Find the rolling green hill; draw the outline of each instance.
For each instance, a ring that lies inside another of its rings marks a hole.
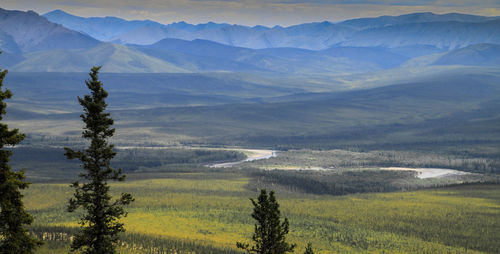
[[[172,72],[179,73],[188,72],[187,70],[180,68],[175,65],[141,53],[122,45],[107,43],[101,43],[95,47],[87,49],[65,50],[56,50],[42,51],[25,54],[26,59],[9,68],[13,71],[26,72],[86,72],[91,66],[102,66],[102,72],[151,73],[168,73]]]
[[[164,96],[175,91],[194,96],[228,96],[232,94],[234,100],[218,101],[221,105],[189,106],[165,107],[160,92],[153,96],[154,91],[160,91],[155,85],[144,86],[144,91],[137,101],[127,98],[127,88],[131,98],[135,92],[131,82],[119,93],[121,82],[108,82],[113,79],[111,74],[103,76],[103,81],[115,84],[110,87],[112,114],[115,119],[119,138],[141,142],[170,142],[276,147],[322,147],[327,148],[347,146],[365,147],[402,146],[434,146],[434,150],[441,145],[473,143],[493,144],[499,142],[499,122],[498,109],[500,101],[500,88],[497,81],[499,73],[490,71],[465,73],[461,70],[429,76],[418,81],[353,91],[299,95],[303,91],[273,87],[259,86],[267,91],[260,94],[253,93],[254,100],[246,100],[249,91],[256,91],[257,85],[232,86],[236,80],[228,81],[216,89],[203,81],[212,80],[214,85],[222,81],[204,76],[184,76],[192,78],[187,84],[199,84],[189,87],[177,82],[179,75],[169,76],[170,83],[164,87]],[[32,101],[34,110],[30,110],[22,100],[29,93],[21,92],[10,108],[11,112],[8,116],[14,126],[21,127],[27,132],[61,137],[77,135],[79,128],[79,107],[69,98],[58,102],[44,112],[40,112],[40,108],[48,108],[43,101],[50,101],[50,97]],[[273,94],[277,96],[281,93],[290,95],[288,100],[283,97],[264,97]],[[53,111],[57,108],[73,109],[67,113]],[[127,79],[143,80],[143,76],[131,76]],[[70,92],[77,95],[81,87]],[[31,114],[22,113],[21,109],[28,110]],[[49,90],[44,96],[53,95]],[[58,122],[56,129],[51,125]],[[30,87],[28,81],[23,87]],[[199,78],[199,83],[193,82]],[[75,81],[74,87],[79,87]]]
[[[335,48],[323,51],[314,51],[294,48],[252,49],[229,46],[205,40],[186,41],[175,39],[165,39],[157,43],[149,46],[134,46],[139,50],[147,54],[169,62],[174,62],[193,71],[230,71],[237,72],[262,71],[292,74],[307,73],[336,73],[349,71],[354,72],[378,70],[389,67],[393,67],[403,62],[407,58],[378,49],[365,49]],[[380,59],[385,59],[385,63],[380,65]]]
[[[498,124],[499,120],[496,109],[500,98],[500,88],[493,77],[483,77],[479,79],[473,76],[457,76],[430,80],[426,82],[403,84],[360,91],[336,93],[304,101],[276,103],[252,104],[243,104],[228,106],[152,109],[135,111],[116,111],[117,125],[122,128],[128,128],[135,125],[152,128],[156,132],[183,135],[204,139],[214,143],[219,142],[243,144],[290,145],[300,144],[305,145],[321,144],[325,146],[345,144],[357,144],[431,142],[470,140],[498,140]],[[481,133],[474,130],[473,126],[481,126]],[[120,124],[119,119],[127,120],[125,124]]]
[[[308,90],[278,84],[288,81],[277,81],[271,85],[262,78],[242,74],[238,75],[229,73],[214,73],[204,74],[182,73],[102,73],[100,76],[106,88],[110,92],[109,103],[111,109],[138,109],[162,107],[229,104],[240,103],[255,103],[270,98],[304,93]],[[9,72],[6,78],[6,82],[15,95],[9,103],[9,111],[16,110],[39,112],[44,116],[51,113],[78,112],[82,109],[75,99],[86,92],[84,82],[89,76],[85,73],[27,73]],[[12,113],[8,117],[24,116]]]

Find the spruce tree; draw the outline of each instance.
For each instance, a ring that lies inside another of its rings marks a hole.
[[[245,250],[250,253],[267,254],[283,254],[288,252],[292,252],[295,247],[295,244],[290,244],[285,241],[285,238],[289,231],[289,223],[287,217],[281,223],[279,206],[274,195],[274,191],[271,191],[268,196],[266,189],[262,189],[257,201],[250,199],[254,207],[252,215],[251,215],[257,222],[254,227],[254,232],[252,238],[254,245],[250,247],[248,244],[238,242],[236,243],[237,247]]]
[[[312,248],[312,244],[309,242],[307,245],[306,249],[305,250],[304,254],[314,254],[314,252]]]
[[[20,191],[28,187],[29,183],[24,180],[24,169],[17,172],[13,172],[9,164],[9,160],[12,152],[4,149],[5,146],[13,146],[21,142],[26,136],[20,133],[18,129],[9,129],[6,124],[0,123],[0,219],[0,253],[5,254],[9,253],[24,254],[34,253],[35,250],[42,242],[31,236],[25,226],[29,225],[33,222],[33,218],[25,209],[22,200],[23,196]],[[7,89],[2,90],[3,82],[8,70],[0,70],[0,121],[6,113],[6,103],[3,101],[12,97],[11,91]]]
[[[85,82],[91,93],[82,98],[78,97],[78,101],[83,106],[84,112],[81,117],[85,125],[82,137],[90,142],[89,147],[82,151],[76,151],[66,147],[65,156],[69,159],[77,159],[81,161],[84,172],[79,175],[84,179],[84,183],[75,182],[71,185],[75,190],[74,197],[69,200],[68,212],[72,212],[81,207],[85,211],[80,220],[80,230],[74,237],[71,247],[72,252],[80,249],[86,254],[109,254],[116,253],[115,247],[119,239],[118,233],[125,231],[123,225],[118,219],[127,215],[123,207],[133,202],[133,197],[127,193],[122,193],[118,199],[113,201],[110,192],[109,180],[122,181],[126,178],[121,169],[113,169],[109,163],[116,154],[113,149],[113,145],[108,143],[108,138],[113,136],[115,129],[111,127],[114,122],[109,113],[104,112],[107,106],[105,100],[108,95],[98,77],[99,67],[93,67],[89,73],[90,79]]]

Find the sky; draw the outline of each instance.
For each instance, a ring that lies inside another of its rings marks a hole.
[[[5,9],[28,10],[33,10],[41,14],[57,9],[65,11],[75,15],[87,17],[96,16],[115,16],[131,20],[136,19],[142,20],[148,19],[167,24],[180,21],[196,24],[209,22],[237,24],[254,26],[259,25],[271,26],[278,25],[285,26],[307,22],[326,21],[336,22],[348,19],[363,17],[374,17],[384,15],[398,15],[415,12],[432,12],[440,14],[454,12],[490,16],[500,16],[500,0],[408,0],[404,1],[386,0],[312,0],[308,1],[288,0],[141,0],[2,0],[0,6]]]

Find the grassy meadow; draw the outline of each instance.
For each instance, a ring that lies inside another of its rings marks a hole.
[[[409,192],[377,193],[337,196],[277,191],[277,195],[283,215],[289,218],[291,231],[288,240],[298,244],[295,253],[302,253],[307,242],[312,242],[316,253],[498,253],[500,249],[498,238],[500,234],[500,184],[483,184],[431,189]],[[249,198],[258,196],[256,190],[249,188],[250,178],[240,172],[213,173],[165,173],[155,179],[132,180],[122,183],[112,183],[112,189],[115,193],[132,192],[136,200],[128,209],[129,215],[123,220],[127,230],[123,237],[126,244],[120,249],[121,253],[161,253],[175,250],[179,253],[236,253],[235,241],[248,241],[252,233],[254,221],[250,217],[252,207]],[[25,205],[36,218],[33,228],[34,232],[70,232],[77,224],[78,215],[64,212],[72,190],[67,183],[38,183],[32,185],[25,194]],[[66,241],[49,241],[38,253],[66,253],[68,248]],[[211,250],[201,250],[202,246],[211,246]],[[145,250],[141,244],[150,247]]]

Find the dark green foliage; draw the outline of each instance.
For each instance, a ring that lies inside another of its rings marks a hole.
[[[413,171],[393,171],[372,169],[358,170],[340,170],[333,169],[316,171],[306,170],[255,170],[249,174],[253,178],[247,187],[250,189],[271,187],[289,192],[309,193],[323,195],[344,195],[358,193],[383,192],[406,191],[434,187],[441,187],[449,185],[471,183],[496,183],[500,182],[500,177],[493,175],[488,176],[482,175],[467,175],[443,178],[437,178],[421,179],[417,178],[417,172]]]
[[[107,182],[111,180],[124,181],[125,177],[120,169],[116,170],[111,167],[110,161],[116,154],[113,150],[113,145],[108,143],[107,139],[113,136],[115,129],[111,128],[113,121],[109,113],[104,112],[107,105],[105,101],[108,94],[103,88],[101,83],[98,79],[98,74],[100,67],[93,67],[89,74],[91,78],[85,82],[87,87],[91,90],[91,94],[78,99],[85,111],[81,116],[85,125],[82,137],[90,141],[90,146],[83,151],[77,151],[67,148],[65,154],[68,159],[79,159],[85,172],[79,175],[85,179],[85,183],[74,182],[72,186],[75,190],[74,196],[69,202],[68,211],[73,212],[80,207],[86,210],[80,221],[81,229],[75,236],[71,246],[72,251],[83,249],[83,253],[101,254],[116,253],[115,246],[119,239],[117,234],[124,231],[123,224],[117,221],[123,216],[127,216],[122,206],[130,204],[133,200],[132,195],[123,192],[118,200],[111,201],[110,188]]]
[[[120,168],[130,176],[129,174],[135,171],[140,172],[197,172],[215,171],[215,168],[208,168],[204,165],[216,163],[243,160],[247,157],[241,152],[234,151],[209,149],[210,150],[177,148],[159,149],[134,148],[132,149],[116,149],[117,154],[113,159],[111,163],[112,167]],[[24,146],[9,150],[15,152],[11,159],[11,166],[19,168],[31,168],[36,167],[38,170],[29,172],[26,176],[31,182],[40,182],[55,181],[62,182],[71,181],[77,177],[80,170],[79,165],[76,161],[69,161],[63,154],[63,148],[46,146]]]
[[[304,254],[314,254],[314,252],[312,248],[312,244],[309,242],[306,247]]]
[[[29,183],[24,181],[24,170],[17,172],[13,172],[9,164],[9,160],[12,152],[4,149],[5,146],[13,146],[20,143],[24,139],[25,135],[20,133],[18,129],[9,129],[6,124],[0,123],[0,204],[0,254],[12,253],[21,254],[34,253],[34,251],[42,242],[31,236],[25,226],[30,225],[33,221],[33,217],[25,210],[20,190],[28,188]],[[3,81],[7,73],[7,70],[0,71],[0,121],[6,113],[6,103],[3,101],[12,97],[12,93],[7,89],[2,91]]]
[[[265,189],[262,189],[257,201],[250,199],[254,207],[252,217],[258,222],[255,225],[255,230],[252,239],[255,245],[250,247],[248,244],[237,242],[236,244],[238,248],[245,249],[248,253],[271,254],[282,254],[292,252],[295,247],[295,244],[290,244],[285,241],[285,238],[289,231],[289,223],[286,217],[282,223],[280,220],[280,214],[279,205],[276,200],[274,195],[274,191],[271,191],[268,195]]]
[[[121,167],[127,171],[137,170],[146,171],[166,171],[175,169],[180,167],[186,170],[190,170],[201,166],[203,171],[207,170],[203,165],[221,162],[226,162],[237,161],[245,159],[247,157],[242,152],[222,150],[183,149],[174,148],[164,149],[145,149],[137,148],[135,149],[129,149],[119,150],[114,164]]]
[[[356,193],[375,192],[383,192],[407,190],[411,187],[412,190],[417,188],[417,184],[401,184],[404,183],[410,183],[417,180],[415,171],[389,171],[369,170],[355,171],[335,172],[321,171],[317,172],[305,171],[291,171],[272,170],[268,171],[257,171],[252,174],[254,178],[250,188],[257,187],[273,186],[278,185],[288,190],[316,194],[341,195]]]

